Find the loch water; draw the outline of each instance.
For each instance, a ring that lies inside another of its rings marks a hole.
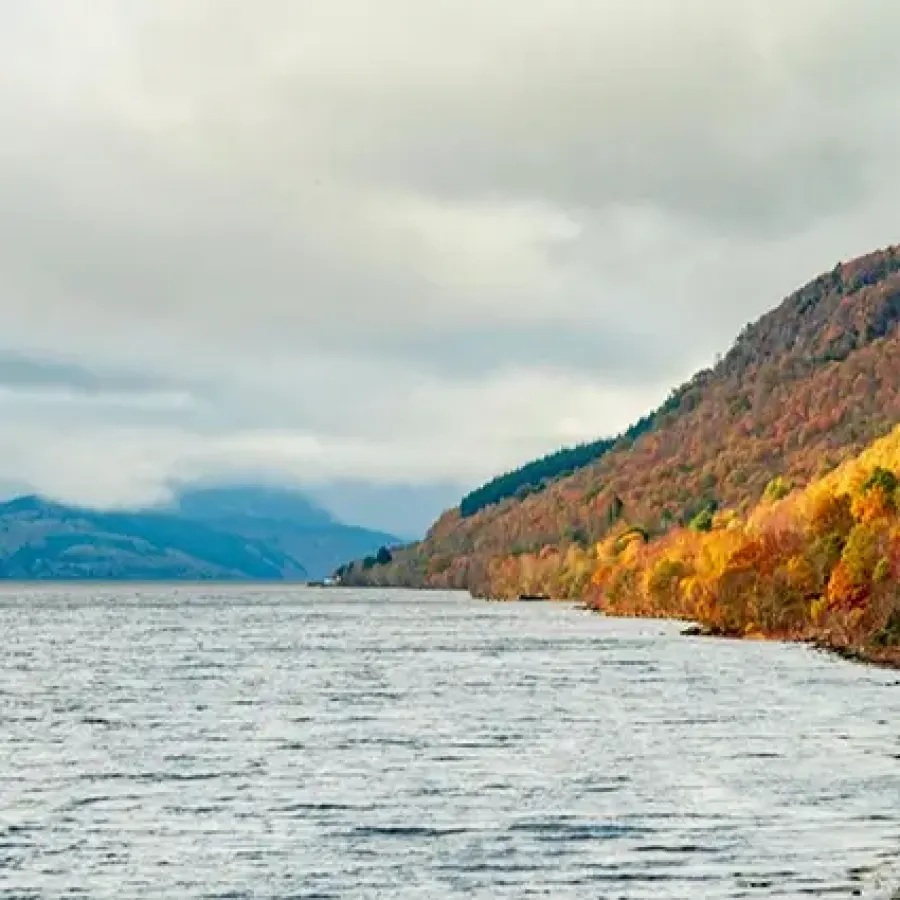
[[[82,586],[4,587],[0,606],[0,898],[15,898],[429,898],[585,898],[892,897],[900,885],[900,674],[839,661],[805,646],[681,637],[675,623],[605,619],[559,603],[484,603],[459,594],[231,586]]]

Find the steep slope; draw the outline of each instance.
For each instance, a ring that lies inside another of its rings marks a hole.
[[[100,512],[69,507],[49,502],[37,497],[22,497],[0,506],[0,576],[10,579],[53,578],[140,579],[278,579],[304,576],[303,567],[290,557],[261,543],[218,531],[198,523],[157,512]]]
[[[221,532],[227,532],[261,544],[280,554],[300,561],[311,579],[320,579],[331,573],[345,560],[375,554],[383,546],[390,546],[400,542],[394,535],[348,525],[338,521],[327,511],[313,502],[303,493],[286,488],[245,485],[188,489],[180,494],[173,509],[179,516]]]
[[[892,247],[838,266],[811,282],[743,332],[721,362],[677,389],[636,438],[624,436],[589,464],[527,496],[509,498],[464,517],[458,508],[443,515],[422,542],[394,555],[389,565],[351,571],[349,581],[461,587],[485,594],[511,591],[498,573],[500,560],[532,555],[544,548],[588,547],[602,538],[623,518],[654,536],[720,507],[750,508],[774,476],[782,476],[791,484],[802,485],[841,462],[890,429],[900,417],[900,251]],[[572,592],[583,590],[583,579],[574,579]]]

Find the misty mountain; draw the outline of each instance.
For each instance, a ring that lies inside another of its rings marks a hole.
[[[0,572],[6,579],[139,579],[154,580],[233,579],[276,580],[306,577],[305,569],[298,561],[257,541],[222,532],[195,521],[157,511],[127,512],[101,512],[62,505],[34,496],[24,496],[0,505]]]
[[[320,579],[350,558],[374,554],[380,546],[397,544],[394,535],[344,524],[298,491],[258,486],[186,488],[165,508],[131,511],[100,511],[61,504],[31,494],[0,504],[0,576],[9,579],[277,580]]]
[[[348,560],[376,553],[380,547],[402,543],[397,536],[384,532],[345,524],[297,489],[250,485],[194,488],[187,489],[177,497],[173,509],[181,516],[221,532],[231,533],[262,544],[290,558],[301,561],[310,578],[320,580]]]

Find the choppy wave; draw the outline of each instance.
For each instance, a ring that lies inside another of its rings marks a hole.
[[[0,691],[0,897],[357,898],[588,898],[891,897],[900,884],[900,688],[896,675],[827,658],[804,647],[683,638],[667,623],[613,621],[550,604],[482,604],[457,595],[254,589],[60,588],[0,593],[3,674]]]

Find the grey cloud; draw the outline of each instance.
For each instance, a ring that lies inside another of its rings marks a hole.
[[[875,0],[856,5],[851,22],[841,2],[795,2],[777,7],[772,3],[658,2],[651,7],[620,3],[536,3],[499,23],[488,14],[441,36],[430,34],[435,60],[427,62],[406,47],[380,71],[366,67],[366,78],[350,79],[326,71],[329,104],[319,107],[313,98],[314,126],[324,131],[338,122],[346,138],[335,146],[342,165],[401,188],[452,197],[541,197],[568,207],[594,209],[614,204],[647,204],[729,227],[767,233],[774,227],[802,227],[815,217],[855,206],[871,187],[865,180],[869,170],[891,160],[897,148],[896,128],[886,141],[873,144],[868,133],[895,110],[893,84],[899,69],[891,35],[900,21],[900,11]],[[286,81],[286,111],[309,100],[304,79]],[[361,51],[361,67],[372,61]]]
[[[59,389],[93,395],[112,394],[144,394],[172,389],[173,385],[169,380],[150,377],[144,374],[112,371],[98,371],[82,365],[45,359],[34,358],[24,354],[0,351],[0,386],[13,390],[44,389]]]
[[[879,1],[805,0],[724,3],[719,0],[534,0],[530,2],[386,1],[94,0],[90,14],[47,0],[17,0],[0,9],[0,306],[5,317],[0,372],[6,433],[0,432],[0,479],[42,484],[68,496],[152,498],[173,478],[246,468],[295,480],[472,481],[563,442],[610,433],[635,418],[729,342],[738,329],[806,279],[843,258],[893,240],[900,190],[893,175],[900,144],[898,6]]]
[[[600,383],[656,384],[665,377],[675,378],[687,363],[662,335],[626,322],[591,321],[586,317],[585,327],[579,332],[564,324],[534,325],[515,323],[505,327],[460,329],[420,332],[412,343],[400,335],[389,335],[379,342],[379,351],[399,360],[408,360],[410,365],[433,376],[450,379],[462,377],[481,378],[500,373],[526,370],[559,371],[576,374]],[[360,348],[359,355],[364,355],[368,348]]]

